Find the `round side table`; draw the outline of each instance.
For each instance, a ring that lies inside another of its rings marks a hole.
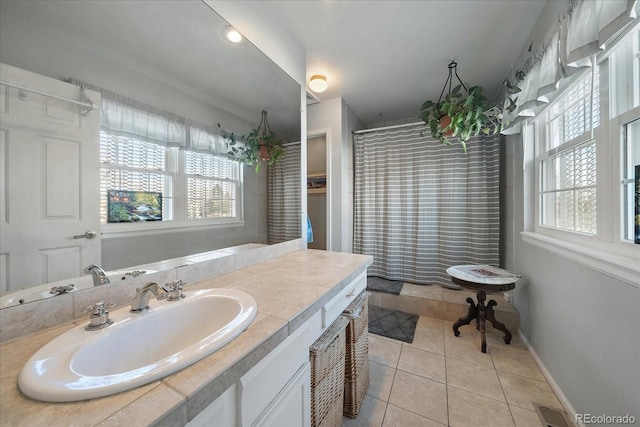
[[[481,351],[486,354],[486,343],[485,320],[489,320],[493,327],[505,333],[503,338],[506,344],[510,344],[512,336],[510,332],[503,323],[496,321],[493,309],[497,304],[495,300],[489,300],[485,307],[486,292],[502,292],[514,289],[517,281],[521,276],[496,267],[475,265],[450,266],[447,270],[453,283],[467,289],[476,290],[477,304],[470,297],[465,300],[470,304],[468,314],[464,317],[459,318],[453,325],[453,330],[456,337],[460,335],[459,327],[470,324],[471,320],[476,319],[476,325],[481,335]]]

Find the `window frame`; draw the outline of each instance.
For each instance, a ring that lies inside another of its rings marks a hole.
[[[624,70],[625,76],[633,76],[633,89],[631,99],[627,102],[637,106],[610,119],[610,113],[622,103],[616,98],[619,83],[613,80],[618,74],[609,52],[598,58],[599,72],[600,118],[598,128],[592,129],[591,137],[596,140],[596,211],[597,231],[594,235],[542,225],[541,197],[542,179],[542,161],[560,152],[590,140],[588,133],[551,150],[542,152],[542,147],[546,147],[548,135],[548,121],[544,116],[546,110],[537,117],[530,120],[525,126],[524,142],[531,141],[533,145],[532,161],[524,163],[533,170],[528,174],[532,182],[528,184],[533,191],[532,197],[528,199],[533,210],[531,220],[521,234],[523,241],[545,249],[564,257],[636,286],[640,286],[640,246],[623,238],[622,221],[623,210],[621,176],[623,125],[640,118],[640,107],[638,103],[639,82],[637,76],[640,61],[633,60],[631,75],[628,69]],[[640,38],[636,33],[635,49]],[[545,140],[540,143],[539,135],[544,135]],[[533,137],[526,134],[533,131]]]
[[[174,147],[166,146],[166,170],[162,172],[170,177],[172,192],[172,204],[169,208],[172,212],[172,219],[154,222],[116,223],[101,223],[102,239],[142,236],[152,234],[163,234],[178,231],[189,231],[241,227],[245,226],[244,213],[244,177],[242,164],[237,161],[230,160],[233,164],[236,187],[236,195],[235,206],[236,216],[229,218],[201,218],[187,219],[187,180],[184,150]],[[101,170],[105,169],[104,164],[100,163]]]
[[[201,176],[200,178],[207,180],[225,182],[230,182],[235,184],[235,205],[233,209],[236,213],[235,217],[223,218],[196,218],[188,219],[188,179],[191,177],[198,177],[197,175],[187,174],[186,169],[186,150],[179,150],[179,178],[180,182],[179,186],[183,191],[181,205],[185,207],[181,212],[181,220],[187,223],[194,223],[211,225],[230,224],[237,223],[239,218],[244,218],[242,207],[243,191],[243,168],[239,161],[233,161],[233,178],[217,178]],[[208,155],[217,156],[212,153],[202,153]]]

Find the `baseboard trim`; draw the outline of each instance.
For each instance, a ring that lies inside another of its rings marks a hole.
[[[570,417],[572,422],[578,427],[587,427],[581,422],[576,422],[576,412],[564,393],[551,374],[544,365],[532,346],[531,346],[521,330],[518,330],[518,334],[522,342],[528,350],[537,365],[550,386],[558,398],[564,409]]]

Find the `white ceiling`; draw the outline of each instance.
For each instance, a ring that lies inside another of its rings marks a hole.
[[[437,99],[447,78],[447,65],[453,57],[457,62],[459,74],[465,83],[482,85],[488,98],[496,96],[503,80],[521,52],[530,42],[527,38],[546,1],[542,0],[305,1],[267,0],[269,6],[280,21],[272,24],[284,26],[305,48],[307,53],[307,75],[322,74],[327,76],[329,88],[317,96],[321,101],[341,97],[368,126],[396,121],[417,119],[419,108],[426,99]],[[221,27],[227,24],[200,1],[96,1],[0,0],[2,27],[0,59],[12,65],[55,77],[70,77],[69,72],[55,75],[55,64],[63,71],[64,58],[56,56],[46,59],[44,69],[37,69],[33,56],[44,48],[36,32],[46,39],[62,33],[69,46],[84,46],[91,52],[137,70],[244,118],[258,122],[262,108],[269,110],[269,121],[273,129],[289,138],[297,138],[299,127],[299,97],[296,83],[250,43],[233,46],[221,39]],[[11,28],[21,28],[20,34],[11,34]],[[17,20],[22,27],[6,24]]]
[[[202,1],[166,0],[142,1],[136,0],[104,1],[50,0],[0,0],[0,62],[59,79],[74,77],[92,84],[148,103],[153,102],[137,96],[145,96],[152,90],[143,85],[136,95],[125,90],[136,83],[122,81],[122,74],[116,74],[105,80],[105,75],[120,69],[130,69],[151,81],[157,81],[224,110],[257,126],[260,122],[262,109],[267,109],[271,128],[288,139],[300,139],[300,86],[250,42],[233,44],[224,39],[223,28],[229,24]],[[184,116],[181,103],[166,96],[166,104],[153,106]],[[223,130],[243,134],[217,117],[212,117],[213,122],[222,121]],[[92,75],[95,68],[91,63],[112,65],[104,68],[101,75]]]
[[[488,98],[496,97],[503,81],[512,66],[523,49],[531,43],[527,38],[545,4],[546,0],[453,0],[393,1],[303,1],[269,0],[268,4],[281,21],[307,50],[307,79],[314,74],[325,74],[330,87],[324,92],[316,95],[321,101],[341,96],[357,115],[368,125],[417,118],[420,107],[425,100],[438,98],[447,77],[447,64],[454,58],[458,63],[458,73],[463,82],[482,85]]]

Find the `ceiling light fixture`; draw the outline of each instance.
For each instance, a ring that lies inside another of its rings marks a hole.
[[[310,89],[315,92],[322,92],[327,89],[328,86],[326,77],[322,75],[314,75],[310,77],[309,87]]]
[[[235,43],[239,43],[243,38],[239,31],[237,30],[233,27],[229,25],[224,28],[224,33],[227,39],[232,42]]]

